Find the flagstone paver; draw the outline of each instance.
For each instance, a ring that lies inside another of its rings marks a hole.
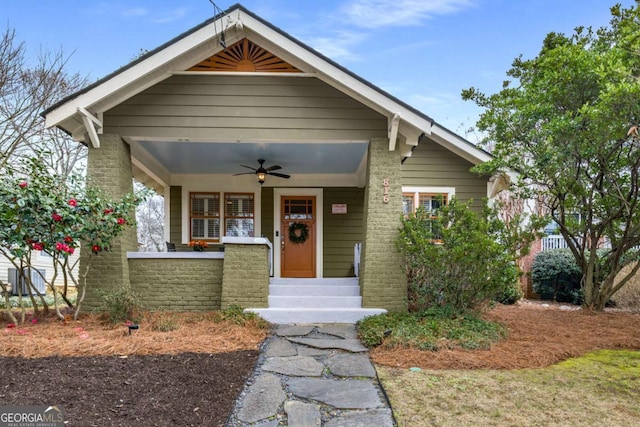
[[[266,349],[264,353],[266,357],[273,357],[277,356],[281,357],[290,356],[297,356],[297,351],[295,347],[291,342],[286,339],[278,338],[274,338],[268,342]]]
[[[265,343],[254,372],[247,382],[225,427],[395,427],[393,414],[368,355],[368,350],[357,338],[357,331],[354,325],[278,325]]]
[[[322,325],[317,328],[317,330],[319,333],[332,335],[347,339],[354,339],[358,338],[357,331],[355,325],[341,325],[330,324],[326,325]]]
[[[367,355],[363,354],[346,354],[342,353],[328,357],[327,366],[332,374],[343,377],[375,377],[376,373],[375,370],[371,364]]]
[[[278,325],[275,331],[276,335],[285,337],[286,336],[303,336],[307,335],[312,332],[315,326],[311,325]]]
[[[356,409],[377,408],[383,405],[376,388],[370,381],[355,380],[351,379],[347,380],[321,379],[302,377],[304,378],[291,378],[287,383],[289,392],[296,396],[321,402],[336,408],[343,409]]]
[[[284,409],[287,415],[288,423],[290,427],[321,427],[321,414],[319,405],[312,404],[291,400],[284,403]]]
[[[291,376],[303,377],[301,376],[319,377],[322,373],[324,369],[324,365],[311,357],[305,356],[295,356],[291,357],[276,357],[267,359],[262,368],[264,370]]]
[[[278,408],[285,402],[286,395],[282,389],[281,380],[278,376],[271,374],[261,374],[249,388],[244,398],[243,405],[240,409],[238,415],[239,420],[246,423],[251,423],[268,418],[277,412]]]
[[[312,347],[324,349],[340,349],[352,352],[366,352],[369,350],[357,339],[343,339],[321,338],[288,338],[290,342],[307,345]]]

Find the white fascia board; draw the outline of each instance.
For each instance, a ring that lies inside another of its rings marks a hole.
[[[150,57],[132,67],[125,70],[92,89],[68,101],[46,115],[46,127],[55,126],[77,113],[77,107],[89,108],[110,98],[114,98],[114,94],[119,94],[113,101],[101,106],[101,112],[106,110],[112,106],[171,76],[173,71],[184,71],[167,67],[171,62],[198,47],[208,44],[205,50],[210,53],[217,45],[217,35],[212,32],[212,28],[224,28],[224,17],[188,35]]]

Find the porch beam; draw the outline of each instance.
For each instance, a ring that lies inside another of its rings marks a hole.
[[[100,148],[100,141],[96,127],[103,129],[103,123],[96,117],[83,107],[78,107],[77,112],[81,115],[82,121],[87,132],[90,140],[94,148]]]

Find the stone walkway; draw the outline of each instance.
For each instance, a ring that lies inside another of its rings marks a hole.
[[[376,372],[368,356],[368,349],[358,340],[355,326],[343,324],[321,325],[278,325],[273,336],[269,337],[264,344],[255,371],[246,384],[225,427],[277,427],[281,426],[298,427],[395,427],[391,409],[377,378]]]

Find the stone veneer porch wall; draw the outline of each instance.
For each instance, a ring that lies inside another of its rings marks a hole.
[[[142,259],[129,259],[130,281],[132,290],[135,292],[144,308],[149,309],[166,309],[184,311],[217,310],[221,308],[222,283],[223,259],[161,259],[146,258]]]
[[[222,297],[222,309],[235,305],[245,308],[268,308],[269,280],[269,265],[268,256],[269,250],[268,246],[260,244],[251,245],[239,244],[225,244]]]
[[[109,197],[119,200],[125,195],[133,192],[131,157],[129,145],[117,134],[102,134],[100,138],[101,148],[94,148],[89,144],[87,167],[87,177],[91,179],[91,185],[100,188]],[[103,300],[100,294],[100,290],[111,291],[118,288],[129,286],[129,266],[127,258],[127,252],[137,250],[137,235],[135,223],[126,228],[122,235],[114,239],[109,252],[102,252],[97,256],[93,257],[86,279],[88,285],[83,306],[84,311],[99,307]],[[84,244],[81,250],[80,271],[85,271],[90,254],[89,246]]]
[[[368,171],[365,191],[364,234],[361,256],[361,271],[359,279],[364,308],[384,308],[391,311],[407,311],[407,279],[402,267],[402,258],[395,244],[401,223],[402,203],[402,184],[401,161],[399,150],[389,151],[389,143],[387,138],[373,138],[370,143],[368,157]],[[384,201],[385,191],[384,181],[388,179],[388,201]]]

